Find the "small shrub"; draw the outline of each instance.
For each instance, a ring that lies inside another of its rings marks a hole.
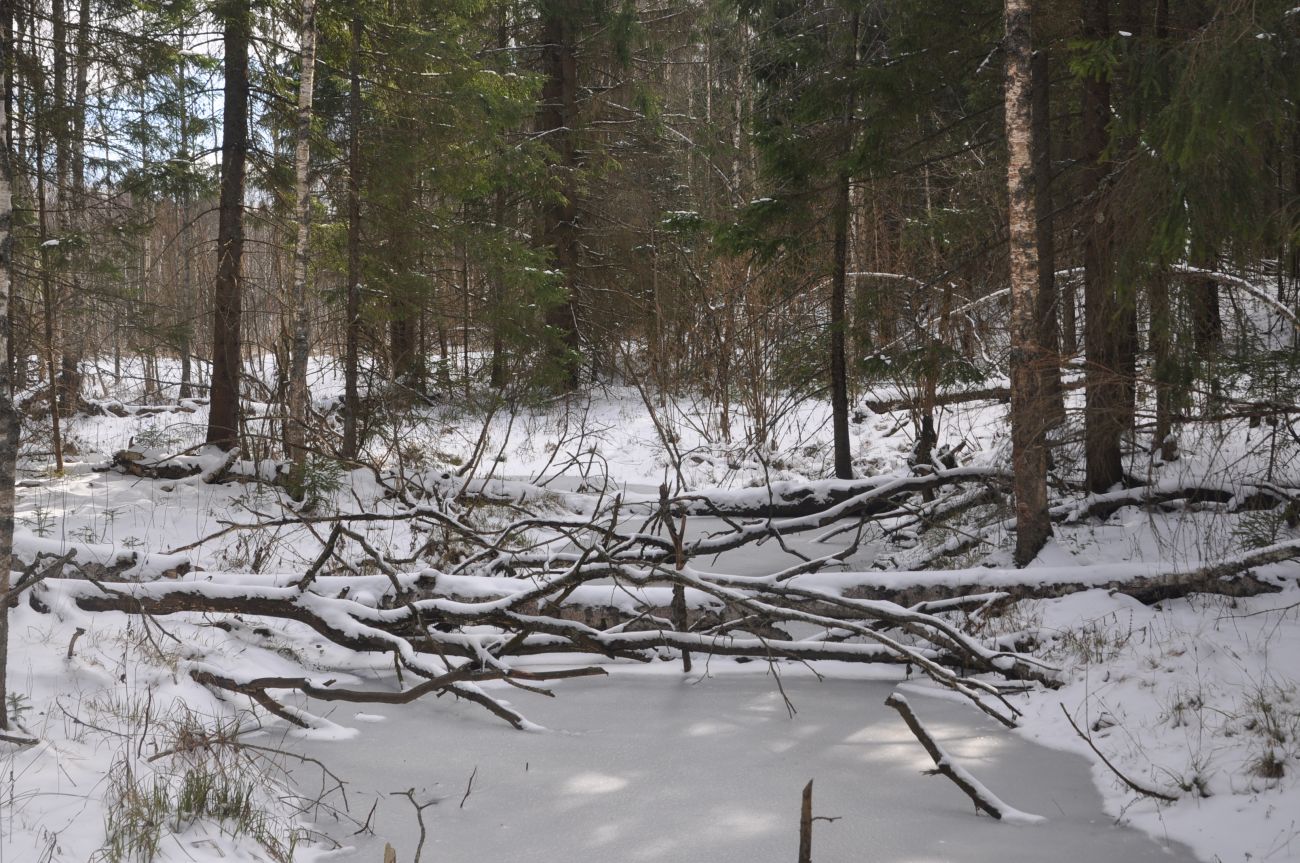
[[[51,510],[39,504],[32,511],[31,516],[19,516],[18,521],[23,524],[29,526],[38,537],[47,537],[53,533],[54,523],[54,516]]]
[[[184,443],[184,439],[181,435],[167,427],[159,426],[151,426],[139,430],[131,439],[131,446],[135,449],[169,449],[174,448]]]
[[[1282,507],[1269,510],[1253,511],[1242,513],[1233,531],[1233,536],[1243,549],[1257,549],[1276,544],[1284,539],[1284,534],[1289,532],[1287,513]]]
[[[1252,774],[1264,780],[1273,781],[1282,779],[1286,774],[1285,762],[1274,750],[1270,748],[1252,762],[1249,769]]]
[[[302,499],[307,510],[314,510],[328,503],[333,496],[343,487],[346,473],[340,463],[332,459],[313,457],[306,464],[302,479]]]

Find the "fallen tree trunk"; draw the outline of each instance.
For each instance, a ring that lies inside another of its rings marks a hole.
[[[962,404],[978,401],[991,401],[1008,402],[1010,398],[1010,389],[1006,387],[992,387],[967,391],[938,393],[926,403],[932,407]],[[903,410],[921,410],[924,406],[920,398],[911,395],[891,398],[862,400],[860,404],[876,414],[881,415]],[[861,421],[867,416],[860,414],[855,418]]]
[[[867,399],[860,402],[862,406],[879,415],[900,411],[922,410],[926,407],[938,407],[982,401],[1010,402],[1010,388],[999,386],[960,391],[942,392],[936,394],[933,398],[924,400],[918,396],[901,396],[889,398]],[[1085,386],[1082,377],[1062,382],[1061,386],[1063,390],[1081,389]],[[855,419],[862,421],[867,417],[861,413]]]
[[[896,497],[968,482],[991,482],[1006,484],[1010,479],[1009,471],[991,467],[960,467],[916,476],[883,475],[855,481],[824,481],[812,483],[774,483],[762,490],[753,489],[681,495],[669,502],[672,510],[690,515],[735,518],[798,519],[816,516],[818,521],[811,527],[823,527],[838,519],[879,514],[896,508]]]
[[[155,458],[134,450],[124,449],[115,453],[107,469],[114,469],[121,473],[146,479],[163,480],[177,480],[200,475],[204,483],[213,484],[220,482],[227,476],[238,458],[239,448],[233,448],[224,454],[221,462],[207,463],[198,459],[175,456],[163,458]],[[107,468],[100,467],[101,472]]]

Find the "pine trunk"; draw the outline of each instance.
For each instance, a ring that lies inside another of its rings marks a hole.
[[[181,275],[181,296],[180,309],[184,310],[194,302],[192,260],[189,238],[191,211],[190,190],[188,180],[183,187],[181,198],[181,222],[177,240],[182,258]],[[178,119],[180,147],[179,156],[187,170],[190,166],[188,97],[186,82],[186,61],[183,57],[178,60],[177,73]],[[178,399],[188,399],[192,397],[192,331],[188,316],[182,310],[182,322],[179,329],[180,379]],[[186,45],[186,32],[183,28],[179,33],[178,43],[183,52]]]
[[[833,225],[833,264],[831,286],[830,329],[830,387],[835,477],[842,479],[852,479],[853,471],[850,435],[846,354],[846,286],[849,242],[850,204],[850,180],[847,167],[842,167],[837,177],[832,217]],[[852,153],[856,102],[851,86],[845,103],[842,121],[842,159],[847,160]],[[849,48],[846,65],[850,72],[856,64],[859,18],[855,15],[852,22]]]
[[[212,378],[209,421],[206,442],[225,450],[233,449],[238,443],[240,407],[242,286],[242,267],[244,236],[244,192],[248,139],[249,76],[248,65],[248,42],[251,25],[251,14],[248,0],[229,0],[219,9],[223,27],[225,74],[222,133],[222,163],[218,223],[217,272],[214,290]]]
[[[49,197],[45,166],[45,158],[48,133],[43,123],[37,123],[35,131],[37,230],[38,228],[41,293],[43,312],[43,339],[44,369],[47,386],[51,441],[56,471],[60,474],[64,471],[59,389],[57,368],[59,335],[57,286],[53,274],[53,254],[49,234]]]
[[[1040,282],[1038,247],[1039,226],[1035,197],[1031,39],[1031,12],[1029,0],[1005,0],[1006,50],[1005,117],[1008,146],[1008,174],[1011,316],[1011,418],[1013,477],[1016,518],[1015,562],[1021,567],[1032,561],[1051,535],[1046,483],[1047,468],[1046,433],[1049,421],[1044,389],[1045,370],[1048,358],[1038,340],[1041,329]]]
[[[544,80],[537,128],[555,153],[554,171],[558,181],[558,196],[549,196],[543,209],[542,242],[550,251],[552,267],[562,282],[562,298],[547,309],[546,322],[551,331],[553,358],[559,371],[561,388],[571,391],[578,387],[580,370],[579,297],[577,279],[579,252],[576,219],[577,176],[578,166],[574,133],[577,126],[577,57],[575,23],[578,11],[570,0],[555,0],[542,6],[542,61]]]
[[[1192,319],[1193,339],[1196,349],[1204,358],[1213,359],[1222,341],[1222,322],[1219,299],[1219,284],[1214,278],[1193,278],[1190,282],[1190,308]],[[1212,258],[1207,256],[1197,262],[1197,266],[1211,270],[1215,265]]]
[[[506,383],[506,359],[504,335],[506,308],[506,288],[504,267],[497,265],[493,267],[490,285],[493,316],[491,323],[492,335],[490,370],[490,386],[495,389],[503,389]],[[505,191],[502,187],[495,192],[493,213],[496,228],[500,231],[504,228],[507,210]]]
[[[1083,82],[1082,152],[1084,205],[1082,214],[1085,318],[1084,326],[1086,399],[1085,420],[1086,485],[1090,491],[1102,492],[1123,481],[1121,439],[1125,424],[1125,386],[1123,380],[1119,312],[1115,298],[1110,227],[1104,201],[1104,184],[1109,168],[1105,158],[1111,109],[1109,80],[1102,76],[1087,76]],[[1086,40],[1105,40],[1110,34],[1107,0],[1083,0],[1083,35]]]
[[[1030,140],[1033,152],[1034,204],[1037,216],[1036,224],[1038,341],[1043,353],[1044,362],[1042,372],[1044,408],[1049,428],[1059,427],[1065,419],[1061,374],[1060,337],[1058,317],[1059,305],[1055,274],[1055,250],[1052,177],[1050,101],[1050,64],[1047,51],[1034,51],[1031,62],[1032,114]]]
[[[360,249],[361,216],[360,203],[360,131],[362,105],[360,79],[363,21],[355,12],[351,22],[351,49],[349,65],[350,88],[349,95],[348,189],[347,194],[348,219],[347,238],[347,282],[345,312],[345,374],[343,458],[354,459],[358,456],[360,447],[358,424],[361,409],[358,380],[359,347],[361,326]]]
[[[1293,106],[1291,154],[1291,196],[1290,205],[1292,216],[1289,263],[1288,268],[1294,302],[1300,308],[1300,107]]]
[[[1170,300],[1168,271],[1160,270],[1155,273],[1150,284],[1150,343],[1153,356],[1153,372],[1155,387],[1155,426],[1152,443],[1153,451],[1158,449],[1162,460],[1168,462],[1178,458],[1177,444],[1172,431],[1173,402],[1176,367],[1172,352],[1172,314]]]
[[[54,98],[52,145],[55,153],[55,168],[53,191],[57,237],[62,247],[68,246],[72,227],[71,172],[72,131],[69,120],[67,9],[63,0],[53,0],[51,5],[52,19],[53,78]],[[58,381],[58,409],[62,417],[72,416],[77,408],[81,382],[78,355],[71,334],[80,330],[72,320],[80,300],[80,291],[76,284],[75,273],[61,272],[59,276],[72,278],[75,290],[65,291],[63,278],[54,277],[56,330],[59,334]]]

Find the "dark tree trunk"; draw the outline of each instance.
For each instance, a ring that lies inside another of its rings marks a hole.
[[[1300,305],[1300,107],[1293,106],[1291,156],[1292,179],[1290,205],[1292,216],[1289,262],[1289,274],[1293,296],[1297,304]]]
[[[506,324],[506,287],[504,267],[497,265],[492,268],[490,283],[492,309],[491,336],[490,386],[495,389],[503,389],[506,383],[506,358],[504,332]],[[496,230],[504,231],[507,214],[506,188],[502,184],[494,191],[493,216]],[[496,48],[501,51],[508,50],[510,43],[510,20],[507,7],[503,4],[498,12]]]
[[[363,23],[360,15],[355,12],[351,22],[351,50],[349,64],[350,87],[349,91],[348,170],[347,210],[348,214],[347,241],[347,279],[345,317],[345,374],[343,458],[355,459],[359,453],[358,423],[361,410],[358,377],[361,313],[360,235],[361,229],[360,180],[361,163],[360,146],[361,108],[361,58]]]
[[[53,254],[49,240],[48,185],[45,167],[48,132],[42,121],[35,124],[36,190],[37,223],[39,246],[41,297],[43,309],[44,371],[48,388],[51,440],[56,470],[61,474],[64,468],[62,447],[61,414],[57,366],[58,360],[57,345],[59,340],[57,287],[53,273]]]
[[[0,342],[4,343],[0,355],[0,597],[6,596],[11,587],[12,549],[14,526],[16,458],[19,441],[20,419],[14,403],[9,357],[13,355],[10,307],[11,288],[12,170],[10,151],[12,92],[11,56],[13,0],[5,0],[0,6],[4,29],[3,38],[0,42],[0,65],[4,71],[4,97],[0,104],[4,114],[0,121],[4,137],[0,151]],[[8,633],[9,608],[8,601],[0,602],[0,731],[9,729],[7,686]]]
[[[506,385],[506,359],[504,339],[506,300],[505,272],[503,267],[495,266],[492,272],[490,288],[493,311],[490,374],[490,386],[498,390]],[[494,207],[494,217],[496,225],[499,231],[504,225],[506,214],[506,197],[504,188],[500,188],[495,192]]]
[[[1194,345],[1203,358],[1213,359],[1222,341],[1222,322],[1219,299],[1219,285],[1216,279],[1210,278],[1193,277],[1189,282],[1190,304]],[[1214,266],[1212,257],[1207,257],[1198,262],[1198,266],[1211,270]]]
[[[1152,444],[1153,451],[1158,450],[1163,461],[1175,461],[1178,457],[1177,442],[1173,434],[1172,421],[1174,409],[1174,383],[1177,371],[1172,345],[1173,320],[1168,271],[1162,266],[1154,275],[1149,288],[1150,316],[1150,344],[1153,357],[1153,374],[1155,381],[1155,425]],[[1154,37],[1162,48],[1169,34],[1169,0],[1156,0]]]
[[[1052,175],[1050,107],[1050,64],[1047,51],[1034,51],[1031,63],[1031,121],[1030,142],[1033,152],[1034,195],[1037,218],[1036,242],[1037,250],[1037,289],[1038,341],[1043,354],[1042,379],[1044,407],[1049,428],[1059,426],[1065,418],[1060,369],[1061,364],[1058,313],[1058,295],[1055,277],[1055,256]]]
[[[389,325],[390,359],[393,379],[399,383],[417,390],[421,389],[419,359],[417,347],[418,337],[418,311],[407,300],[395,298],[391,310],[391,317]]]
[[[1060,307],[1061,335],[1061,352],[1064,359],[1072,359],[1078,352],[1077,298],[1073,280],[1067,280],[1063,289],[1058,286],[1058,303]]]
[[[416,392],[424,392],[423,362],[419,352],[419,325],[424,298],[410,273],[428,272],[423,263],[422,245],[413,226],[401,225],[390,231],[388,237],[388,252],[395,261],[402,261],[404,270],[390,287],[388,328],[390,373],[393,381]],[[417,196],[421,194],[418,175],[412,170],[403,184]],[[447,367],[449,373],[455,369]]]
[[[831,284],[830,327],[830,387],[835,477],[842,479],[852,479],[853,473],[849,420],[848,391],[846,357],[846,286],[848,258],[850,207],[850,178],[845,166],[837,177],[832,217],[833,243],[833,264]],[[855,100],[852,86],[846,98],[842,120],[842,158],[847,160],[853,149]],[[859,17],[854,14],[846,66],[850,71],[856,64]]]
[[[576,200],[578,163],[575,136],[578,121],[577,98],[577,56],[575,23],[579,13],[574,0],[550,0],[542,5],[542,65],[544,80],[537,129],[555,153],[553,169],[558,182],[559,197],[549,196],[542,212],[542,244],[550,250],[552,267],[559,275],[563,297],[546,311],[546,322],[551,331],[553,357],[560,372],[560,385],[567,390],[576,390],[580,376],[579,287],[577,282],[579,253]]]
[[[190,244],[191,192],[187,181],[181,194],[181,223],[177,240],[182,258],[181,271],[181,301],[179,306],[182,322],[179,329],[180,379],[178,399],[188,399],[192,397],[192,331],[188,311],[195,299],[193,292],[192,248]],[[182,56],[177,65],[177,99],[179,115],[179,157],[187,170],[190,166],[188,98],[186,76],[186,62]],[[186,31],[182,29],[177,42],[183,51],[186,43]]]
[[[1153,449],[1158,449],[1162,460],[1167,462],[1176,460],[1178,456],[1177,444],[1172,431],[1173,402],[1174,396],[1173,386],[1176,376],[1176,364],[1173,356],[1171,335],[1172,323],[1168,272],[1162,269],[1156,272],[1151,280],[1149,293],[1150,305],[1150,343],[1153,356],[1153,373],[1155,385],[1155,426],[1152,443]]]
[[[218,10],[223,29],[225,71],[222,136],[222,159],[217,248],[217,272],[214,290],[211,396],[206,442],[228,451],[238,444],[240,407],[242,286],[242,268],[244,233],[244,193],[248,138],[249,84],[248,43],[251,26],[251,14],[248,0],[226,0]]]
[[[1110,117],[1110,83],[1105,77],[1086,77],[1083,81],[1082,154],[1082,192],[1086,199],[1082,214],[1084,280],[1086,384],[1085,439],[1086,483],[1090,491],[1103,492],[1123,480],[1121,440],[1125,424],[1125,386],[1122,373],[1123,358],[1119,335],[1120,316],[1115,297],[1111,237],[1104,187],[1109,168],[1105,155]],[[1083,37],[1087,40],[1104,40],[1111,35],[1107,0],[1082,0]]]
[[[51,142],[55,151],[54,199],[56,203],[55,222],[61,244],[67,244],[72,227],[71,168],[72,138],[70,120],[68,82],[68,39],[65,0],[53,0],[51,29],[53,56],[53,133]],[[70,334],[79,328],[69,325],[80,299],[80,291],[65,292],[62,279],[54,278],[55,315],[59,318],[55,324],[59,346],[58,409],[62,416],[71,416],[77,409],[81,381],[79,357]]]
[[[1115,293],[1117,352],[1118,350],[1121,393],[1121,420],[1124,433],[1133,433],[1136,410],[1136,377],[1139,342],[1137,310],[1138,281],[1129,278],[1123,286],[1112,283]],[[1143,0],[1124,0],[1121,6],[1120,30],[1129,34],[1128,40],[1141,40],[1144,28],[1142,13]],[[1119,141],[1120,161],[1127,162],[1132,158],[1138,143],[1136,136],[1129,136]],[[1136,119],[1140,127],[1142,119],[1140,114]]]

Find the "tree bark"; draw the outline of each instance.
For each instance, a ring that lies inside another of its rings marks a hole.
[[[1288,273],[1295,302],[1300,307],[1300,108],[1293,105],[1291,155],[1291,182],[1290,206],[1292,214],[1291,233]]]
[[[20,424],[13,398],[11,370],[7,357],[12,353],[10,315],[12,244],[12,164],[10,156],[10,127],[8,110],[11,104],[12,78],[7,73],[4,77],[5,97],[0,102],[0,126],[4,136],[3,145],[0,149],[0,340],[3,344],[0,354],[0,597],[6,596],[11,586],[12,554],[15,500],[15,473]],[[0,731],[9,729],[7,690],[8,625],[8,601],[0,602]],[[10,3],[4,4],[5,37],[0,45],[0,67],[8,70],[11,50]]]
[[[1220,309],[1218,281],[1212,278],[1194,278],[1189,280],[1190,302],[1194,346],[1202,357],[1213,359],[1222,341],[1222,321]],[[1199,259],[1195,264],[1204,269],[1215,269],[1213,258],[1207,255]]]
[[[1153,371],[1155,394],[1155,424],[1152,443],[1153,449],[1159,449],[1162,460],[1168,462],[1178,459],[1177,442],[1173,436],[1172,427],[1174,393],[1173,386],[1176,376],[1176,364],[1172,354],[1172,315],[1169,290],[1169,273],[1162,267],[1152,277],[1149,289],[1150,313],[1150,343],[1153,356]]]
[[[303,0],[300,33],[300,72],[295,149],[295,187],[296,233],[294,255],[292,293],[293,324],[288,387],[288,417],[285,434],[289,458],[292,464],[289,480],[289,491],[294,500],[302,500],[307,461],[306,430],[308,421],[309,395],[307,381],[310,321],[307,285],[311,206],[310,172],[313,93],[316,52],[316,0]]]
[[[494,389],[503,389],[506,384],[506,356],[504,332],[506,324],[506,300],[507,292],[505,267],[498,262],[490,270],[490,285],[492,309],[491,334],[490,386]],[[496,46],[499,51],[507,51],[510,45],[510,12],[508,4],[502,4],[497,14]],[[494,229],[504,233],[507,214],[506,186],[500,183],[494,192],[493,205]],[[498,149],[498,156],[503,159],[504,168],[504,149]]]
[[[1043,355],[1042,381],[1045,417],[1049,428],[1056,428],[1065,421],[1065,413],[1060,371],[1061,359],[1060,352],[1059,300],[1055,277],[1055,250],[1052,178],[1050,98],[1050,62],[1046,49],[1033,52],[1030,69],[1032,93],[1030,143],[1033,153],[1034,199],[1037,221],[1036,241],[1038,295],[1037,299],[1038,339]]]
[[[1138,328],[1137,304],[1140,285],[1137,279],[1127,278],[1123,284],[1113,283],[1116,314],[1115,334],[1117,343],[1120,395],[1120,414],[1121,434],[1133,434],[1136,416],[1137,376],[1137,358],[1140,347]],[[1143,43],[1144,22],[1142,12],[1143,0],[1124,0],[1120,8],[1120,31],[1128,34],[1126,39],[1139,45]],[[1120,163],[1131,161],[1138,147],[1138,137],[1131,135],[1119,139],[1116,149]],[[1137,120],[1140,127],[1142,120],[1139,112]],[[1126,83],[1130,90],[1133,86],[1131,81]]]
[[[1168,462],[1178,459],[1178,446],[1172,430],[1174,407],[1174,394],[1173,385],[1177,371],[1172,349],[1173,318],[1169,286],[1169,273],[1163,264],[1154,274],[1149,287],[1150,317],[1150,345],[1153,356],[1153,375],[1155,383],[1155,425],[1152,444],[1153,451],[1158,448],[1162,460]],[[1169,35],[1169,0],[1156,0],[1154,37],[1162,50]]]
[[[1120,442],[1125,425],[1124,404],[1125,396],[1118,328],[1120,324],[1114,289],[1111,232],[1104,200],[1104,186],[1109,169],[1105,155],[1110,117],[1110,85],[1108,79],[1100,75],[1084,77],[1083,86],[1082,138],[1083,190],[1088,202],[1082,209],[1085,321],[1085,377],[1086,381],[1085,436],[1086,483],[1089,490],[1100,493],[1123,480],[1123,469]],[[1111,35],[1107,0],[1083,0],[1082,15],[1084,40],[1104,40]]]
[[[1021,567],[1032,561],[1051,535],[1046,483],[1047,467],[1046,433],[1049,423],[1045,383],[1047,365],[1056,361],[1038,344],[1042,325],[1039,261],[1037,243],[1040,231],[1035,198],[1037,186],[1034,159],[1030,0],[1005,0],[1006,42],[1005,122],[1008,145],[1008,174],[1011,317],[1011,417],[1013,477],[1016,518],[1015,562]]]
[[[57,288],[53,275],[53,253],[49,238],[48,189],[45,154],[49,134],[44,122],[37,122],[35,130],[37,228],[38,232],[44,343],[43,348],[50,417],[51,443],[57,472],[61,475],[64,469],[57,362],[59,337]]]
[[[179,330],[180,378],[178,400],[192,398],[192,330],[188,310],[194,302],[193,289],[192,251],[189,242],[191,194],[188,176],[182,189],[181,202],[181,222],[177,241],[182,259],[181,272],[181,301],[179,309],[182,320]],[[186,60],[183,53],[177,61],[177,90],[179,137],[179,157],[186,171],[190,169],[189,126],[190,120],[186,76]],[[186,31],[182,27],[178,40],[180,51],[184,51],[186,47]]]
[[[812,800],[814,780],[809,780],[802,793],[801,798],[799,845],[797,863],[812,863],[811,845],[812,841],[813,814]]]
[[[54,0],[51,4],[51,29],[53,57],[53,131],[51,143],[55,154],[53,189],[57,233],[61,246],[66,246],[71,238],[73,207],[71,169],[71,150],[73,146],[69,112],[67,10],[64,0]],[[78,354],[69,335],[79,328],[69,325],[80,299],[80,290],[65,291],[62,280],[53,277],[54,297],[55,330],[58,334],[58,410],[62,416],[70,416],[76,411],[80,390],[80,379]],[[67,263],[67,252],[64,248],[60,253],[61,263]],[[62,275],[75,279],[75,275],[69,272]]]
[[[579,13],[573,0],[551,0],[542,4],[542,64],[544,79],[541,105],[538,116],[538,131],[555,152],[553,171],[558,181],[558,195],[548,196],[542,212],[542,243],[550,250],[552,267],[558,275],[562,296],[546,311],[546,323],[551,330],[552,357],[560,374],[559,386],[570,392],[577,388],[580,374],[579,287],[577,283],[579,252],[576,199],[578,163],[575,136],[578,121],[577,100],[577,54],[575,24]]]
[[[238,444],[240,408],[242,285],[242,268],[244,233],[244,193],[248,138],[249,91],[248,44],[251,27],[250,0],[226,0],[217,11],[223,26],[225,71],[222,138],[222,160],[217,249],[217,274],[214,290],[212,379],[207,443],[228,451]]]
[[[411,391],[423,393],[425,387],[422,357],[419,351],[419,322],[426,299],[420,294],[423,286],[415,283],[411,273],[425,271],[422,262],[424,251],[415,228],[409,224],[398,224],[387,230],[387,248],[394,261],[415,262],[415,268],[403,267],[388,288],[388,324],[390,373],[393,381]],[[407,163],[407,170],[401,185],[412,190],[412,195],[421,195],[418,171]],[[442,367],[449,383],[455,361]]]
[[[355,459],[359,453],[358,423],[361,410],[358,380],[358,371],[361,317],[360,233],[361,229],[360,185],[361,158],[360,151],[360,133],[362,106],[360,76],[363,22],[359,11],[355,11],[351,23],[351,50],[349,64],[350,89],[349,94],[348,188],[347,193],[348,220],[347,235],[347,281],[345,315],[345,374],[343,458]]]
[[[90,30],[91,0],[80,0],[78,7],[78,19],[75,38],[73,64],[73,88],[70,109],[70,137],[67,145],[71,151],[70,204],[65,222],[69,229],[78,230],[84,226],[86,199],[86,183],[85,136],[90,58]],[[80,358],[85,354],[84,336],[80,341],[65,340],[63,348],[61,386],[66,410],[74,413],[80,403],[82,379]],[[85,322],[87,309],[81,274],[75,267],[71,275],[72,293],[67,313]],[[85,332],[86,326],[79,326],[78,332]]]
[[[830,389],[835,477],[842,479],[853,479],[853,469],[849,430],[849,417],[846,354],[846,282],[847,274],[850,207],[850,179],[847,165],[842,165],[837,176],[832,218],[833,242],[833,264],[831,284],[830,327]],[[845,101],[842,123],[841,159],[846,161],[852,155],[854,134],[855,90],[851,85]],[[847,70],[851,72],[856,63],[859,17],[855,14],[852,19],[850,44],[846,60]]]

